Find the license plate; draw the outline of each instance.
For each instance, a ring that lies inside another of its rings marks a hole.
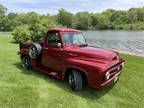
[[[116,76],[113,80],[114,84],[118,79],[118,76]]]

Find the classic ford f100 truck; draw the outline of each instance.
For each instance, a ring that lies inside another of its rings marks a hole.
[[[67,79],[68,83],[72,89],[76,91],[80,90],[86,85],[95,89],[100,90],[109,86],[117,81],[122,70],[124,63],[124,61],[120,56],[118,52],[110,50],[108,50],[87,45],[86,41],[83,36],[82,32],[78,30],[72,29],[56,28],[58,29],[50,29],[46,34],[44,40],[43,40],[39,42],[25,43],[26,42],[20,43],[20,51],[19,53],[22,60],[22,65],[24,69],[35,69],[62,80]]]

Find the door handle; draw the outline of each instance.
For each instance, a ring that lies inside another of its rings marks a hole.
[[[76,56],[74,57],[79,56],[77,54],[69,53],[69,56]]]
[[[58,53],[55,54],[58,56],[60,56],[60,54]]]
[[[48,50],[47,46],[46,48],[44,48],[42,49]]]

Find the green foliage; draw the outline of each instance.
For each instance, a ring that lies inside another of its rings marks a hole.
[[[139,23],[127,24],[116,25],[115,28],[117,30],[144,30],[144,21],[143,23]]]
[[[92,30],[92,27],[95,27],[98,23],[98,19],[96,15],[92,14],[90,14],[89,17],[89,23]]]
[[[57,19],[58,23],[63,25],[64,26],[68,27],[72,27],[72,24],[73,14],[70,14],[72,13],[65,11],[67,10],[61,9],[60,8],[58,15],[57,14]]]
[[[6,14],[7,8],[1,5],[0,6],[0,31],[7,31],[9,27],[10,26],[8,22],[9,22],[9,20],[5,14]]]
[[[115,29],[118,30],[144,30],[144,7],[142,8],[132,8],[127,11],[123,11],[111,9],[108,9],[100,13],[76,12],[78,13],[74,14],[73,14],[69,12],[64,9],[61,9],[59,10],[57,15],[48,15],[50,14],[44,15],[40,15],[34,12],[24,13],[10,13],[6,14],[7,8],[1,5],[0,6],[0,31],[12,31],[16,32],[17,28],[24,28],[26,24],[28,27],[27,26],[24,32],[23,30],[18,34],[22,34],[27,31],[30,32],[30,38],[26,39],[19,39],[22,41],[30,40],[33,41],[38,41],[42,39],[43,37],[43,35],[48,29],[53,28],[63,27],[74,28],[82,30],[90,30],[88,29],[95,30]],[[16,39],[17,35],[16,37],[14,33],[14,39]],[[14,41],[18,42],[17,40]]]
[[[33,41],[37,41],[42,40],[44,31],[44,28],[45,30],[44,25],[43,27],[41,23],[35,23],[30,26],[31,36],[31,40]]]
[[[133,8],[129,10],[127,14],[127,19],[128,23],[132,23],[137,21],[138,19],[137,9]]]
[[[32,12],[30,13],[21,15],[15,18],[19,20],[20,18],[20,22],[16,22],[18,23],[15,25],[19,24],[19,26],[15,26],[17,27],[13,30],[12,36],[13,34],[13,40],[14,38],[15,42],[28,41],[38,41],[43,39],[44,34],[48,29],[56,27],[60,27],[61,26],[57,24],[49,15],[45,15],[41,16],[36,13]],[[15,17],[14,13],[11,17]],[[23,25],[24,24],[26,25]]]
[[[0,15],[0,31],[8,31],[10,26],[10,25],[9,22],[8,24],[9,20],[5,15]]]
[[[94,27],[97,29],[101,29],[99,30],[104,29],[108,29],[109,23],[110,25],[110,21],[108,17],[109,16],[98,14],[97,16],[98,22],[96,26]]]
[[[87,12],[78,12],[75,16],[75,27],[76,29],[87,30],[88,28],[88,21],[89,13]]]
[[[12,34],[13,36],[14,42],[19,43],[19,42],[23,42],[27,41],[31,39],[31,34],[29,30],[29,26],[27,25],[22,25],[17,27],[13,30]]]
[[[7,8],[0,4],[0,15],[5,14],[7,10]]]

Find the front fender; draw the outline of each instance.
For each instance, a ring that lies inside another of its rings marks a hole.
[[[97,60],[86,58],[78,58],[74,57],[76,58],[69,58],[65,60],[66,66],[69,67],[76,67],[86,72],[93,71],[100,72],[106,69],[107,67],[108,62],[107,61]]]
[[[83,71],[86,76],[88,81],[88,85],[90,85],[93,83],[91,82],[96,82],[97,84],[100,82],[98,82],[101,75],[101,73],[100,75],[101,71],[103,71],[106,66],[106,63],[104,62],[92,59],[91,60],[89,59],[83,58],[83,59],[75,57],[76,58],[70,58],[66,59],[65,64],[66,62],[65,66],[66,65],[64,73],[65,75],[66,70],[70,68],[74,68]]]

